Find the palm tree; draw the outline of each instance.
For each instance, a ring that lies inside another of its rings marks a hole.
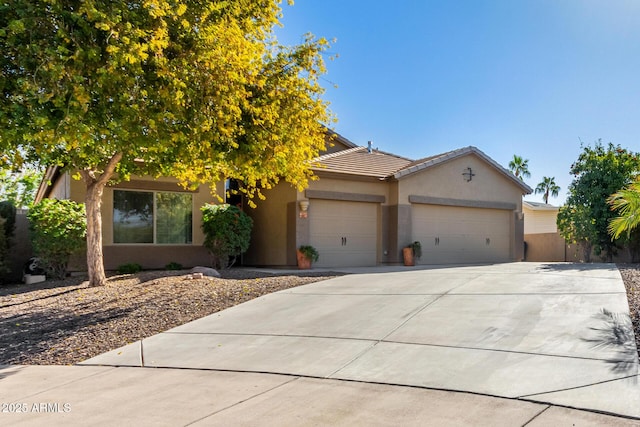
[[[513,159],[509,162],[509,168],[513,174],[521,180],[523,180],[523,177],[530,177],[530,173],[528,169],[528,159],[524,159],[520,156],[514,155]]]
[[[612,206],[612,210],[618,211],[620,215],[610,221],[608,228],[609,233],[615,239],[625,232],[629,235],[640,223],[640,180],[637,180],[628,187],[613,194],[608,200],[609,204]]]
[[[548,203],[549,195],[554,196],[552,197],[557,197],[561,188],[555,183],[555,177],[548,177],[544,176],[542,182],[540,182],[535,189],[535,194],[543,193],[543,199],[546,205]]]

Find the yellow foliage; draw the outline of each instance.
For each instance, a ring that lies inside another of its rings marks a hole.
[[[63,164],[78,170],[88,170],[99,176],[116,153],[123,153],[115,169],[117,179],[124,179],[132,173],[175,176],[186,185],[217,182],[230,177],[242,181],[242,191],[250,197],[264,198],[261,189],[268,189],[283,180],[302,190],[313,177],[310,161],[325,148],[325,126],[334,122],[318,80],[325,72],[323,56],[329,45],[326,40],[308,35],[300,46],[279,47],[272,28],[278,24],[281,11],[277,0],[227,0],[222,3],[178,0],[142,0],[134,11],[126,1],[97,2],[90,0],[82,2],[75,11],[64,10],[59,2],[51,2],[48,12],[36,5],[28,9],[43,24],[22,33],[19,16],[0,17],[0,24],[11,22],[14,39],[0,38],[0,48],[5,52],[3,70],[27,76],[23,79],[10,79],[12,86],[0,110],[0,141],[5,153],[16,153],[7,141],[21,141],[31,155],[48,164]],[[77,22],[86,22],[90,28],[85,32],[73,31]],[[27,114],[17,119],[10,115],[24,110]],[[36,0],[21,0],[25,4],[36,4]]]

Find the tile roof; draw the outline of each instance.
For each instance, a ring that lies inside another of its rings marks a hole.
[[[350,149],[344,150],[329,154],[324,155],[314,159],[313,163],[321,165],[313,169],[317,171],[324,171],[344,174],[374,177],[380,179],[384,179],[392,175],[397,171],[405,167],[412,162],[410,159],[376,150],[369,153],[367,147],[355,147]]]
[[[399,179],[450,160],[470,154],[475,154],[491,165],[500,173],[517,185],[527,194],[532,193],[532,189],[525,183],[516,177],[508,170],[477,148],[472,146],[458,149],[417,160],[413,160],[377,150],[370,151],[365,147],[356,146],[348,149],[324,155],[314,159],[313,163],[318,166],[312,168],[317,171],[323,171],[351,175],[374,177],[380,179],[394,178]]]

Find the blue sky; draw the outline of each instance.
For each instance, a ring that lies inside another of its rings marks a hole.
[[[580,143],[592,144],[598,139],[620,145],[633,151],[640,150],[640,0],[460,0],[379,2],[354,0],[297,0],[294,6],[283,5],[283,27],[276,33],[281,44],[299,44],[306,32],[335,41],[329,51],[338,58],[327,62],[328,72],[324,81],[327,91],[325,95],[338,119],[335,130],[358,145],[365,145],[369,139],[378,149],[412,158],[420,158],[472,144],[506,167],[515,153],[528,159],[531,177],[525,180],[532,188],[546,176],[553,176],[561,187],[560,197],[550,199],[550,203],[562,205],[572,178],[568,171],[580,152]],[[542,201],[541,195],[531,194],[526,200]]]

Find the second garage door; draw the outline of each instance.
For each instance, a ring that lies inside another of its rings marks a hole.
[[[310,243],[318,250],[320,257],[318,262],[313,266],[324,267],[373,266],[377,264],[378,204],[374,203],[337,201],[317,199],[312,199],[310,203],[309,211],[310,227]]]
[[[412,221],[413,239],[421,242],[423,251],[422,258],[416,261],[422,264],[481,263],[488,262],[506,262],[510,260],[511,223],[510,223],[511,211],[495,209],[456,207],[433,205],[416,205],[412,205]]]

